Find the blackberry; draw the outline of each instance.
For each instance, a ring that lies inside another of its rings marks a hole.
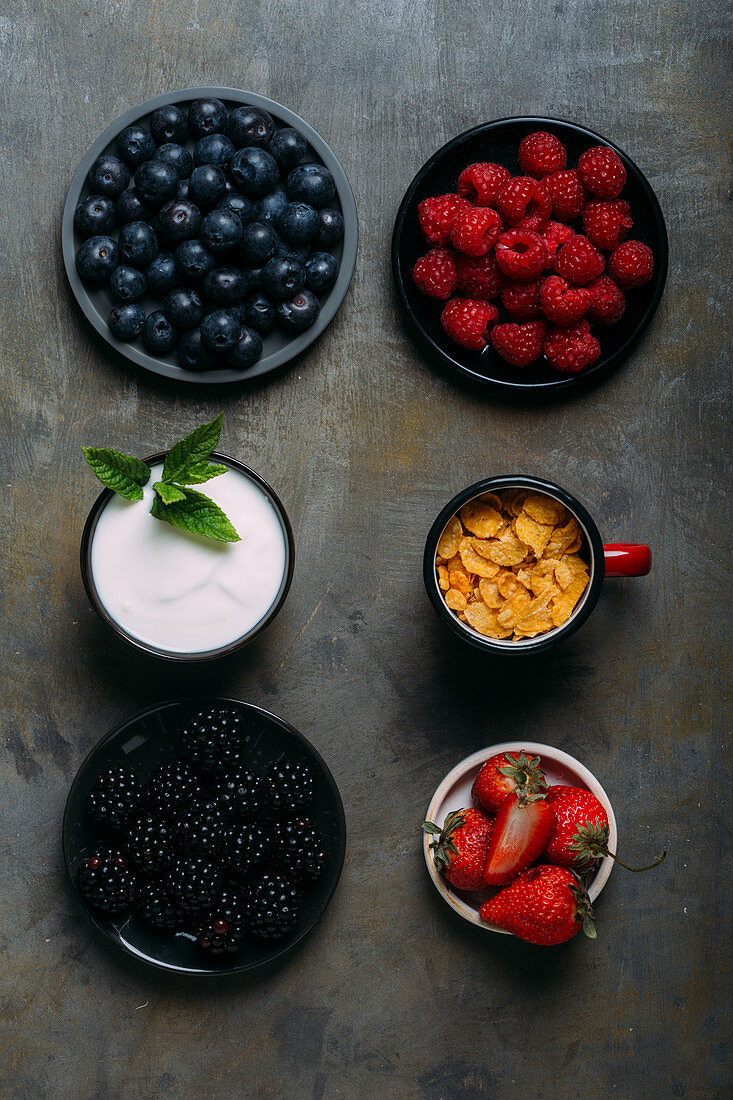
[[[202,789],[200,780],[191,767],[181,761],[170,764],[163,764],[152,774],[145,791],[146,800],[153,813],[162,816],[169,816],[200,795]]]
[[[207,918],[201,922],[197,931],[197,941],[200,948],[212,956],[236,953],[243,945],[248,922],[247,915],[247,902],[234,893],[225,892]]]
[[[182,756],[200,771],[209,773],[225,771],[242,763],[244,747],[242,742],[245,730],[245,723],[240,712],[231,707],[218,704],[214,704],[197,711],[182,728]]]
[[[206,859],[183,857],[175,859],[169,870],[166,882],[171,896],[181,907],[187,915],[195,915],[212,909],[218,899],[222,883],[221,873],[217,865]]]
[[[179,902],[174,899],[165,883],[154,880],[150,880],[143,883],[140,888],[135,907],[137,914],[142,921],[161,931],[173,931],[184,927],[186,923],[186,914]]]
[[[267,864],[272,863],[276,848],[273,833],[269,829],[258,823],[236,824],[229,827],[224,837],[222,847],[222,856],[227,874],[236,879],[244,878],[264,869]]]
[[[89,817],[98,824],[109,826],[116,829],[121,828],[126,818],[142,805],[143,789],[138,777],[128,769],[120,765],[113,765],[97,775],[94,785],[88,796],[87,805]]]
[[[328,862],[329,856],[319,831],[310,819],[304,818],[276,822],[273,828],[273,835],[276,851],[276,861],[284,871],[300,882],[306,880],[315,881],[321,876]]]
[[[252,821],[264,810],[267,800],[266,791],[258,777],[248,768],[240,767],[217,777],[211,788],[211,796],[225,813],[245,821]]]
[[[294,882],[286,876],[276,873],[266,873],[252,890],[249,898],[248,913],[249,927],[253,935],[265,940],[279,940],[292,933],[296,925],[300,910],[300,892]]]
[[[149,874],[163,870],[168,867],[173,858],[172,829],[165,820],[148,813],[133,818],[128,821],[125,832],[125,846],[133,862],[143,874]]]
[[[136,880],[134,872],[129,868],[127,858],[119,851],[107,848],[101,848],[84,861],[78,872],[78,881],[81,893],[86,902],[101,913],[114,914],[124,911],[131,905],[135,897]]]
[[[274,816],[281,816],[307,809],[313,801],[314,785],[313,775],[308,765],[289,759],[283,759],[269,766],[265,777],[270,783],[270,809]]]
[[[181,809],[173,818],[173,839],[178,850],[184,855],[208,857],[217,855],[223,841],[226,819],[226,815],[214,801],[197,801]]]

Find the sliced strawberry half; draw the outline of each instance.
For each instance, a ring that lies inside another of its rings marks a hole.
[[[485,885],[503,885],[512,881],[534,861],[544,850],[556,827],[555,814],[542,795],[530,795],[524,798],[520,796],[507,798],[501,804],[497,813],[487,852],[484,874]]]

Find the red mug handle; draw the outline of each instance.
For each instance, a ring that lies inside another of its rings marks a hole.
[[[651,551],[648,545],[640,544],[615,543],[604,545],[605,577],[631,577],[648,575],[651,568]]]

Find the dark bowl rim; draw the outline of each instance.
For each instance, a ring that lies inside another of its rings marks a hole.
[[[290,589],[295,566],[295,545],[293,532],[289,517],[278,495],[264,478],[245,464],[221,452],[213,451],[209,458],[218,460],[245,475],[263,491],[270,501],[279,519],[285,536],[286,550],[286,567],[277,597],[263,618],[244,635],[222,647],[197,653],[173,653],[147,643],[127,632],[109,613],[104,606],[94,584],[91,563],[91,549],[94,533],[100,514],[116,493],[105,487],[93,503],[84,525],[80,547],[80,562],[82,578],[88,599],[99,616],[120,638],[137,649],[150,655],[175,662],[192,663],[216,659],[234,653],[255,639],[272,621],[280,611]],[[166,456],[165,450],[146,457],[143,461],[150,465],[162,462]]]
[[[227,978],[237,974],[247,973],[270,965],[293,949],[313,930],[333,898],[341,877],[346,853],[346,817],[340,792],[330,769],[317,749],[303,734],[288,722],[257,704],[222,696],[199,696],[188,699],[169,700],[149,707],[116,725],[91,748],[78,768],[66,798],[62,827],[62,847],[66,872],[78,901],[95,929],[119,949],[139,963],[168,973],[206,979]],[[305,928],[267,959],[215,970],[196,970],[186,967],[175,966],[134,953],[116,934],[111,925],[96,916],[81,896],[75,876],[69,845],[69,833],[71,826],[71,800],[94,756],[127,727],[169,707],[202,705],[213,702],[230,704],[254,711],[269,722],[273,722],[299,742],[321,767],[336,808],[338,853],[335,862],[337,870],[331,887]]]
[[[480,480],[460,491],[443,507],[431,527],[427,536],[423,558],[423,578],[429,599],[440,620],[461,640],[481,650],[504,656],[524,656],[545,651],[573,634],[587,619],[595,607],[601,592],[605,573],[603,542],[597,525],[585,506],[571,493],[555,483],[529,475],[494,475]],[[527,488],[550,496],[561,502],[581,524],[587,537],[591,561],[591,578],[580,606],[562,626],[532,639],[510,642],[493,639],[466,627],[446,605],[437,583],[435,565],[437,543],[448,521],[470,500],[497,489],[510,487]]]
[[[358,244],[358,218],[354,194],[344,168],[332,148],[311,125],[290,109],[270,98],[240,89],[213,86],[181,89],[155,96],[128,110],[114,120],[86,150],[70,183],[62,214],[62,254],[67,279],[74,297],[87,320],[107,344],[128,362],[174,381],[197,384],[227,384],[255,380],[281,369],[301,356],[322,334],[334,318],[345,298],[354,274]],[[89,169],[97,157],[125,128],[160,107],[202,97],[214,97],[240,104],[257,106],[269,112],[286,125],[297,128],[333,174],[344,220],[343,251],[338,275],[313,326],[290,341],[286,346],[258,361],[253,367],[241,369],[229,368],[197,372],[161,360],[130,343],[115,339],[93,305],[85,285],[76,272],[74,238],[74,215]]]
[[[629,155],[616,144],[594,130],[566,119],[543,116],[509,116],[480,124],[465,131],[445,143],[426,161],[413,178],[399,206],[392,235],[391,260],[393,278],[400,304],[413,332],[432,358],[449,370],[478,385],[526,396],[538,396],[576,390],[599,380],[621,364],[641,338],[659,305],[667,279],[669,258],[669,242],[664,216],[658,199],[645,175]],[[654,224],[660,240],[653,295],[639,322],[620,348],[591,368],[580,373],[539,382],[527,382],[490,378],[466,365],[439,346],[418,320],[407,298],[405,287],[406,274],[401,268],[400,249],[408,209],[420,184],[435,164],[471,137],[482,132],[487,133],[510,124],[544,125],[560,127],[614,149],[640,186],[651,206]]]

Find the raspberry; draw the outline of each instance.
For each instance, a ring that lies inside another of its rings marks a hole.
[[[534,319],[540,316],[540,302],[539,295],[541,280],[538,279],[528,283],[509,283],[502,291],[502,302],[507,312],[513,320],[517,321]]]
[[[433,248],[424,256],[417,261],[413,270],[413,279],[420,292],[429,296],[443,300],[448,300],[457,286],[457,274],[455,261],[451,252],[443,248]]]
[[[511,178],[510,172],[503,166],[498,164],[485,162],[478,162],[470,165],[462,171],[458,179],[457,190],[458,194],[465,197],[468,201],[479,207],[495,206],[500,190]]]
[[[496,244],[495,254],[498,266],[504,274],[517,281],[527,282],[532,280],[542,273],[548,260],[548,252],[544,241],[538,233],[526,228],[515,228],[501,235]]]
[[[587,238],[580,234],[576,234],[562,246],[555,260],[554,269],[556,273],[575,285],[584,285],[596,278],[603,272],[605,264],[604,257]]]
[[[591,302],[588,312],[588,319],[603,324],[612,324],[619,320],[625,310],[625,298],[623,293],[608,275],[603,275],[585,287],[591,296]]]
[[[470,205],[464,197],[454,194],[446,194],[439,196],[426,198],[419,203],[418,210],[418,220],[425,239],[431,244],[448,244],[450,239],[450,229],[454,218],[459,210],[467,209]]]
[[[544,177],[542,183],[551,196],[552,206],[552,216],[560,221],[568,221],[580,216],[587,199],[587,195],[578,172],[573,169],[562,169]]]
[[[626,289],[637,287],[647,282],[651,278],[654,268],[654,259],[652,250],[646,245],[636,240],[630,240],[622,243],[612,252],[609,258],[609,272],[612,277],[621,288]]]
[[[487,207],[471,207],[457,213],[451,228],[451,240],[456,249],[463,254],[474,256],[483,256],[494,246],[502,231],[501,219],[496,211]]]
[[[492,330],[491,337],[492,343],[500,355],[506,360],[516,366],[526,366],[537,360],[541,355],[547,329],[546,324],[542,321],[531,321],[523,324],[509,323],[498,325]]]
[[[523,174],[540,179],[552,172],[564,168],[567,158],[566,149],[556,136],[544,131],[537,131],[526,136],[520,143],[518,150],[518,158]]]
[[[498,294],[503,284],[503,277],[498,267],[494,254],[490,252],[481,257],[472,257],[457,255],[456,262],[459,290],[464,297],[474,300],[490,300]]]
[[[628,203],[623,200],[595,200],[588,203],[583,212],[583,230],[590,241],[599,248],[610,252],[625,239],[633,224]]]
[[[480,351],[487,345],[487,331],[495,322],[498,316],[497,308],[486,302],[454,298],[444,307],[441,317],[441,323],[447,335],[455,342],[471,350]]]
[[[551,275],[542,284],[539,295],[539,303],[543,312],[549,321],[556,325],[570,325],[575,323],[583,317],[591,305],[594,297],[585,287],[573,287],[564,279],[556,275]]]
[[[555,328],[550,330],[544,344],[545,355],[552,366],[557,370],[564,373],[575,373],[586,368],[600,357],[601,351],[598,341],[592,336],[588,322],[584,320],[572,328]]]
[[[542,231],[540,235],[545,243],[548,253],[548,261],[546,265],[546,270],[550,271],[554,270],[554,263],[556,255],[562,246],[575,235],[575,231],[568,226],[560,222],[550,221]]]
[[[552,205],[552,201],[549,193],[542,183],[528,176],[519,176],[512,179],[502,188],[497,201],[497,209],[507,225],[538,230],[548,221]]]
[[[578,171],[583,184],[588,191],[597,196],[614,199],[618,197],[622,190],[626,181],[626,171],[620,158],[614,150],[605,146],[595,146],[585,151],[580,157],[578,163]]]

